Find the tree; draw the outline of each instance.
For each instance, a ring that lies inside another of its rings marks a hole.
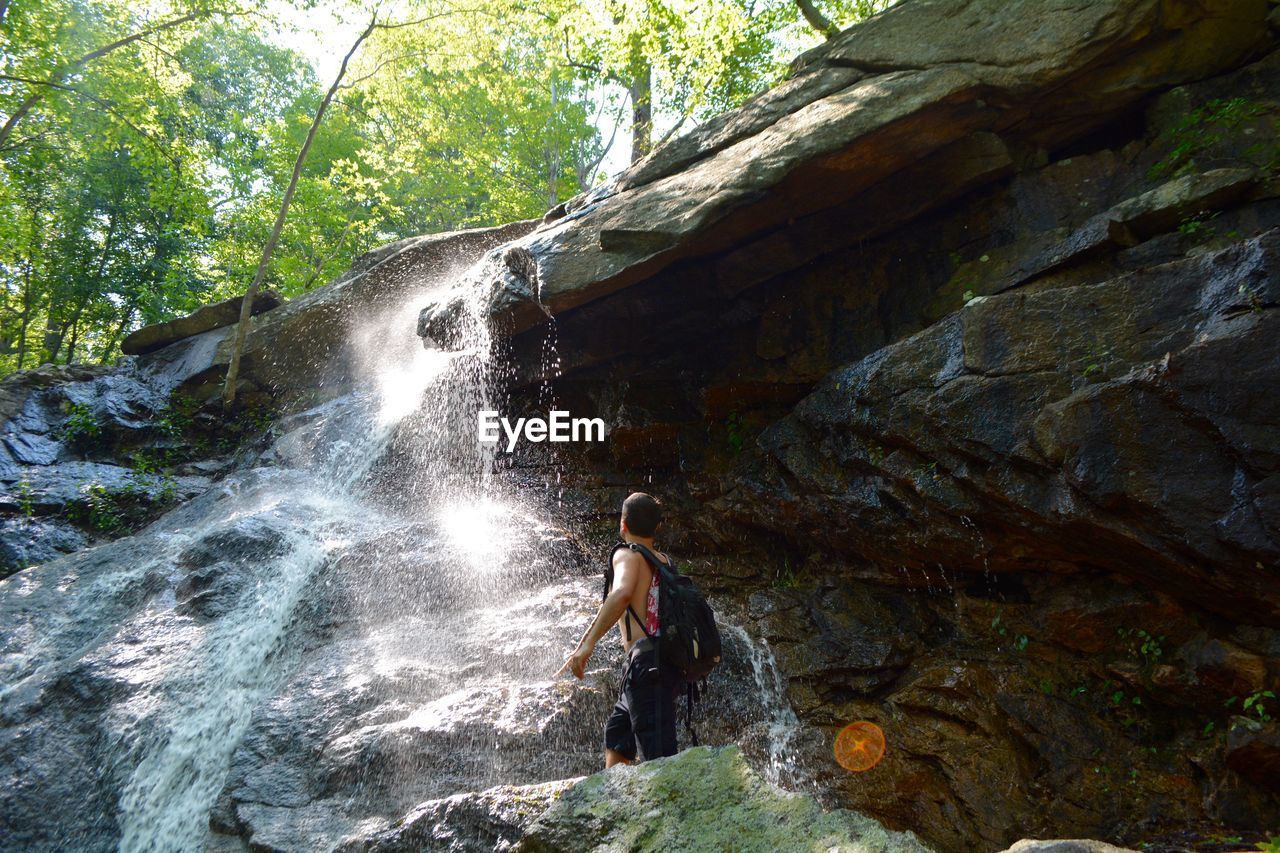
[[[887,8],[895,0],[831,0],[827,18],[814,0],[722,0],[710,4],[680,0],[561,0],[562,5],[548,8],[547,23],[561,33],[564,63],[587,80],[605,80],[618,86],[629,107],[632,163],[687,125],[736,106],[781,78],[792,55],[810,45],[815,32],[828,39],[849,25]],[[653,131],[657,114],[671,125],[663,137],[655,143]]]
[[[347,68],[352,57],[379,24],[376,11],[368,24],[360,34],[344,57],[336,77],[319,105],[304,141],[298,153],[293,170],[270,235],[264,248],[254,278],[243,297],[237,329],[232,348],[222,399],[224,408],[230,409],[234,404],[238,370],[252,312],[252,306],[261,285],[282,230],[308,154],[325,115],[346,74]]]
[[[0,239],[0,373],[41,361],[108,360],[118,353],[118,343],[139,321],[153,322],[198,308],[220,288],[218,273],[209,264],[211,242],[220,237],[220,219],[232,206],[223,195],[227,182],[247,188],[255,182],[253,161],[260,160],[261,123],[268,124],[298,97],[287,92],[311,86],[297,57],[270,48],[230,18],[210,18],[126,43],[80,68],[67,86],[50,87],[37,108],[29,110],[0,155],[0,212],[11,225]],[[22,43],[6,57],[6,78],[39,74],[41,67],[56,67],[64,56],[84,56],[83,43],[117,43],[110,30],[145,31],[123,6],[76,3],[17,5],[0,28],[9,44]],[[221,67],[225,80],[210,81],[211,67],[198,59],[228,45],[240,46],[233,68]],[[18,107],[28,96],[22,87],[0,77],[0,112]]]
[[[533,217],[595,183],[615,136],[629,136],[636,156],[692,124],[740,103],[783,74],[789,57],[821,38],[792,0],[549,0],[536,6],[517,0],[404,0],[402,24],[379,23],[352,58],[315,134],[311,128],[328,92],[304,59],[270,40],[263,0],[167,0],[167,6],[129,4],[124,0],[50,0],[0,6],[0,126],[8,126],[0,152],[0,239],[0,374],[44,361],[112,360],[124,336],[139,325],[169,319],[215,299],[244,295],[254,281],[290,296],[330,280],[366,250],[402,237]],[[884,0],[810,0],[837,25]]]
[[[185,13],[153,25],[146,26],[134,32],[106,43],[76,57],[57,64],[43,77],[5,75],[4,80],[11,83],[19,83],[26,87],[29,93],[14,107],[7,110],[8,118],[0,128],[0,149],[3,149],[14,129],[44,98],[49,90],[59,90],[81,93],[79,89],[67,85],[67,81],[92,62],[141,41],[223,11],[218,9],[198,7]]]

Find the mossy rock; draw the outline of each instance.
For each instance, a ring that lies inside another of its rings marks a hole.
[[[911,832],[891,832],[870,818],[848,810],[824,811],[813,797],[779,790],[762,779],[749,767],[736,746],[693,748],[670,758],[614,768],[587,778],[569,790],[532,825],[517,849],[534,853],[550,851],[763,851],[856,851],[860,853],[927,851]]]

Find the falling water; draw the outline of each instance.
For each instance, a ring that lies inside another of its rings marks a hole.
[[[412,331],[421,297],[355,331],[352,338],[364,387],[373,387],[302,416],[304,435],[286,434],[281,452],[293,464],[280,471],[228,478],[221,488],[232,496],[213,517],[201,519],[199,529],[162,536],[163,550],[150,558],[146,568],[172,571],[188,545],[247,518],[266,522],[280,537],[273,560],[258,571],[255,584],[241,596],[234,610],[206,626],[189,624],[162,610],[168,602],[154,602],[134,624],[157,637],[154,653],[164,658],[143,694],[116,713],[134,723],[121,728],[147,732],[140,746],[142,757],[120,797],[122,851],[190,849],[205,835],[206,816],[223,782],[228,762],[258,702],[278,686],[293,652],[287,635],[298,628],[299,607],[319,570],[357,542],[367,542],[400,522],[368,496],[377,484],[376,467],[408,418],[428,410],[427,423],[415,429],[417,471],[427,484],[418,497],[433,513],[452,547],[472,566],[499,557],[504,543],[493,535],[503,509],[485,490],[488,459],[454,420],[486,403],[489,386],[486,370],[489,343],[483,322],[469,323],[469,347],[451,355],[422,349]],[[434,391],[433,406],[421,406],[427,391]]]
[[[413,731],[431,739],[487,702],[488,743],[475,743],[469,766],[459,776],[415,766],[433,759],[389,754],[353,767],[358,774],[404,773],[404,799],[499,781],[515,759],[491,754],[547,727],[547,703],[521,702],[522,691],[548,689],[553,660],[567,640],[556,629],[580,619],[571,602],[591,600],[575,577],[548,584],[548,545],[557,539],[544,521],[492,480],[493,448],[476,442],[475,412],[496,406],[491,342],[479,308],[483,288],[473,287],[456,352],[427,351],[414,333],[416,315],[431,294],[425,291],[350,331],[357,391],[281,421],[279,437],[258,463],[236,471],[199,498],[160,519],[147,530],[24,577],[13,606],[30,622],[14,628],[0,668],[6,703],[38,703],[46,686],[86,678],[112,683],[116,698],[101,714],[109,740],[96,762],[120,779],[118,802],[119,849],[129,851],[196,849],[206,843],[210,810],[224,789],[232,759],[266,700],[290,688],[299,671],[338,666],[342,679],[332,693],[341,702],[377,679],[403,718],[331,734],[338,755],[350,739],[377,744]],[[521,623],[538,624],[547,637],[512,654]],[[63,838],[71,846],[102,846],[102,837]],[[492,273],[488,259],[466,274],[476,280]],[[345,627],[357,640],[328,641]],[[504,719],[515,735],[502,735]]]
[[[754,640],[745,629],[737,625],[721,623],[722,629],[736,638],[747,653],[756,692],[754,697],[758,702],[763,714],[766,733],[767,760],[762,769],[767,780],[780,787],[795,788],[803,783],[796,745],[796,740],[801,731],[801,725],[788,699],[781,671],[766,639]]]

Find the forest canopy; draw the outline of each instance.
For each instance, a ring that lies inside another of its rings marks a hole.
[[[144,4],[124,0],[0,0],[0,272],[4,286],[0,317],[0,375],[48,362],[111,362],[129,331],[244,292],[253,280],[299,155],[338,65],[316,58],[356,48],[313,137],[263,283],[289,297],[329,281],[361,253],[398,238],[529,218],[607,179],[609,172],[718,113],[732,108],[781,79],[793,55],[893,2],[885,0],[498,0],[318,4],[313,0],[169,0]]]

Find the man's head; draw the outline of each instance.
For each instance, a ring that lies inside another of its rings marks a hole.
[[[636,492],[629,495],[623,503],[620,527],[620,532],[625,538],[628,533],[633,537],[648,539],[653,537],[661,520],[661,506],[657,500],[648,494]]]

